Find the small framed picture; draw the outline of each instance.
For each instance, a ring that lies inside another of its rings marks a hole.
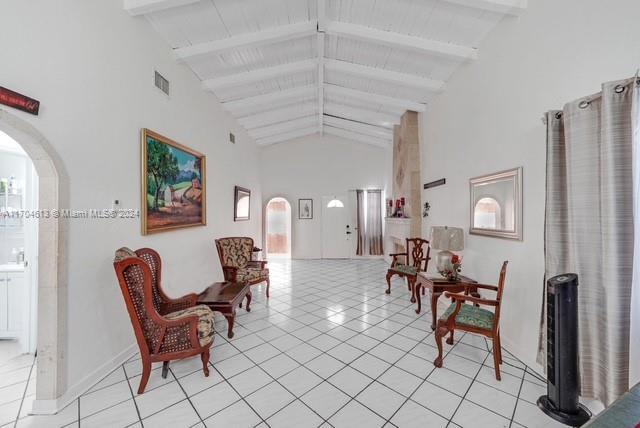
[[[299,219],[313,219],[313,200],[311,199],[299,199]]]

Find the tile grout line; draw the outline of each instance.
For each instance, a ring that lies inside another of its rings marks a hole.
[[[190,397],[171,368],[169,368],[169,371],[184,394],[186,398],[198,417],[201,423],[205,424],[206,427],[206,425],[202,417],[191,401]],[[181,400],[176,403],[173,403],[170,407],[180,403],[184,401],[185,400]],[[160,413],[158,412],[157,412],[153,414]],[[148,415],[151,416],[153,415]]]
[[[144,426],[138,406],[137,402],[136,402],[134,393],[125,368],[123,363],[121,367],[125,375],[125,376],[132,398],[140,424],[141,424],[143,428]]]
[[[33,369],[36,364],[36,358],[35,355],[32,363],[29,369],[29,372],[25,387],[20,400],[20,404],[16,416],[14,423],[14,428],[17,427],[18,422],[20,418],[20,416],[26,395],[27,389],[29,388],[29,384],[33,373]]]
[[[456,423],[452,421],[464,401],[469,391],[472,387],[477,377],[477,376],[480,372],[482,367],[488,358],[490,354],[490,353],[486,355],[481,367],[478,371],[462,397],[462,399],[449,419],[449,424],[448,422],[447,427],[452,423]]]
[[[516,412],[520,398],[519,398],[523,387],[526,373],[526,367],[523,372],[517,397],[516,398],[516,402],[513,410],[512,415],[509,426],[511,428],[513,424],[515,417]]]

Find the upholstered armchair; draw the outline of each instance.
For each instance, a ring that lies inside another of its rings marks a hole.
[[[385,294],[390,294],[391,290],[391,279],[395,274],[402,278],[406,277],[409,291],[411,291],[411,301],[413,304],[416,300],[414,292],[418,272],[426,272],[430,256],[430,250],[429,241],[419,238],[406,238],[406,252],[400,253],[393,253],[389,255],[393,258],[387,273],[386,278],[388,286]]]
[[[474,283],[464,284],[465,288],[464,294],[445,292],[445,296],[451,299],[452,303],[439,320],[435,335],[439,353],[434,362],[435,367],[442,367],[443,361],[443,353],[442,338],[450,333],[447,343],[452,345],[454,341],[454,330],[464,331],[482,335],[492,339],[495,375],[497,380],[501,380],[500,367],[502,360],[501,345],[499,323],[500,311],[508,261],[504,261],[499,275],[498,286],[480,284]],[[472,292],[476,292],[480,289],[489,290],[497,294],[494,300],[468,295]],[[480,306],[495,307],[493,312]]]
[[[215,242],[223,272],[225,281],[236,282],[249,282],[250,285],[266,282],[266,297],[269,298],[269,290],[270,286],[269,271],[266,267],[267,261],[252,261],[251,257],[254,247],[254,242],[252,238],[248,237],[227,237],[214,240]]]
[[[197,295],[190,294],[178,299],[171,299],[160,288],[161,268],[161,259],[156,251],[146,248],[140,249],[135,252],[127,248],[121,248],[116,252],[114,267],[133,327],[141,355],[143,370],[137,394],[143,394],[150,375],[152,362],[163,362],[162,377],[167,378],[169,361],[200,355],[205,376],[210,375],[208,366],[214,333],[214,314],[207,306],[196,305]]]

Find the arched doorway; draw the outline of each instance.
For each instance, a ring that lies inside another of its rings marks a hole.
[[[33,263],[37,263],[37,319],[36,336],[38,359],[37,367],[36,396],[33,413],[52,413],[58,410],[58,400],[66,391],[66,362],[64,358],[67,344],[66,311],[67,298],[66,271],[58,261],[66,259],[66,220],[51,216],[39,218],[37,226],[37,254]],[[53,210],[68,206],[68,179],[61,162],[44,136],[33,125],[0,108],[0,130],[19,144],[30,159],[37,175],[39,188],[37,204],[39,210]]]
[[[502,208],[499,202],[495,198],[489,197],[483,197],[477,201],[474,210],[474,223],[475,227],[487,229],[499,229],[504,228],[502,216]]]
[[[266,238],[265,253],[268,258],[291,258],[291,206],[287,200],[281,197],[274,197],[266,204],[265,223],[265,232]]]

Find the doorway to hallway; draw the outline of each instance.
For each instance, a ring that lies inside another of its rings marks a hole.
[[[279,197],[275,197],[268,202],[266,208],[266,217],[265,222],[266,236],[265,253],[268,258],[291,258],[291,205],[286,199]]]

